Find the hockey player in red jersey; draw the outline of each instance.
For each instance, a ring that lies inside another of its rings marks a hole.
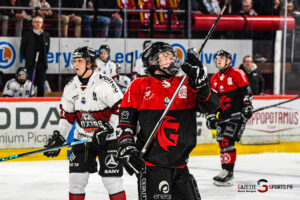
[[[232,185],[234,166],[236,159],[236,155],[235,142],[240,140],[247,121],[251,117],[252,105],[252,93],[248,82],[247,77],[243,71],[237,68],[231,67],[230,65],[232,58],[231,54],[225,50],[219,50],[216,55],[216,66],[218,67],[219,71],[212,76],[210,82],[213,89],[218,92],[221,105],[217,112],[214,112],[207,115],[207,122],[206,124],[209,129],[217,129],[217,142],[219,143],[220,151],[220,155],[222,170],[217,176],[213,177],[214,184],[218,186],[230,186]],[[235,115],[241,115],[242,117],[223,123],[217,123],[216,113],[218,113],[218,120],[222,121],[231,118]]]
[[[45,147],[60,145],[64,143],[75,121],[76,123],[76,128],[74,132],[74,137],[75,141],[91,138],[93,142],[76,145],[72,147],[69,163],[69,200],[85,200],[85,188],[88,183],[89,174],[97,172],[97,164],[96,157],[98,156],[100,165],[99,174],[106,189],[108,191],[110,200],[126,200],[126,195],[123,188],[122,178],[123,170],[122,163],[117,160],[116,156],[118,143],[114,129],[117,125],[119,104],[123,96],[120,90],[112,79],[104,75],[93,71],[97,66],[95,63],[96,55],[95,51],[88,47],[80,47],[74,51],[72,57],[72,62],[77,74],[65,87],[61,101],[61,118],[59,124],[59,129],[55,130]],[[59,150],[43,153],[48,157],[53,157],[58,156]]]
[[[171,45],[163,42],[155,42],[145,49],[142,56],[144,65],[151,76],[135,79],[128,88],[122,101],[119,114],[119,125],[117,131],[119,143],[118,156],[123,162],[125,168],[129,174],[137,173],[138,177],[138,187],[139,199],[174,199],[195,200],[201,199],[195,179],[189,172],[187,165],[189,155],[196,144],[196,111],[207,112],[215,112],[219,106],[219,100],[216,93],[212,91],[208,83],[206,69],[202,64],[195,54],[188,54],[186,62],[181,67],[183,71],[187,74],[189,78],[183,85],[169,111],[155,135],[153,144],[149,147],[144,156],[143,159],[139,156],[139,152],[145,144],[149,136],[168,104],[183,77],[175,77],[176,73],[179,71],[180,67],[175,61],[175,53]],[[133,139],[136,134],[137,140]]]

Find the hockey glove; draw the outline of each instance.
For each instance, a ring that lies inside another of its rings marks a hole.
[[[53,134],[48,140],[45,146],[43,147],[47,148],[55,146],[58,146],[64,144],[66,140],[65,140],[63,136],[60,135],[59,131],[55,130],[53,133]],[[56,150],[50,151],[47,152],[44,152],[44,156],[51,157],[57,157],[59,155],[60,151],[60,149]]]
[[[181,67],[184,72],[186,73],[189,78],[188,80],[188,84],[194,89],[198,89],[206,85],[207,83],[207,70],[206,68],[197,57],[195,53],[188,53],[186,62],[183,63]]]
[[[118,159],[119,157],[122,161],[124,165],[124,167],[128,173],[128,174],[133,175],[134,173],[139,174],[145,171],[145,164],[144,160],[140,157],[140,153],[139,152],[135,146],[130,144],[126,144],[119,147],[118,152]]]
[[[242,109],[242,113],[241,111],[242,115],[242,117],[247,120],[251,118],[252,114],[253,107],[251,106],[253,105],[246,105],[248,106],[244,106]]]
[[[216,115],[214,114],[208,114],[206,117],[206,125],[208,129],[216,129],[217,127],[217,122]]]
[[[95,132],[93,136],[92,142],[93,142],[97,145],[102,146],[100,145],[105,145],[107,137],[109,137],[109,135],[111,135],[114,131],[113,127],[108,123],[104,122],[103,122],[102,126],[97,130]]]

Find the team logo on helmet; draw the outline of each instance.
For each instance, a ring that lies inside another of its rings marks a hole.
[[[0,68],[5,69],[6,69],[12,66],[14,63],[16,57],[16,53],[14,48],[10,43],[6,42],[0,42]]]

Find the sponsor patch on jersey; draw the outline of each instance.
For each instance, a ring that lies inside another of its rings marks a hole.
[[[129,118],[129,112],[127,111],[122,111],[121,114],[121,119],[124,120],[125,120]]]
[[[224,88],[222,84],[220,87],[220,91],[224,91]]]
[[[162,81],[162,86],[165,88],[169,88],[171,85],[171,83],[165,80]]]
[[[96,101],[97,101],[97,96],[95,92],[93,92],[93,100]]]
[[[184,85],[183,85],[180,90],[179,93],[179,98],[184,99],[188,98],[187,97],[187,87]]]
[[[109,84],[112,88],[114,93],[117,93],[118,91],[118,89],[116,85],[112,79],[106,76],[101,76],[103,75],[99,74],[99,78],[102,80],[103,80]]]
[[[167,107],[170,102],[170,98],[166,97],[165,97],[164,101],[164,105]]]
[[[105,164],[108,168],[113,169],[117,167],[118,166],[118,162],[115,155],[111,154],[109,154],[105,159]]]

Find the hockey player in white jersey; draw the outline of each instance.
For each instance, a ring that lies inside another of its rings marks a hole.
[[[34,92],[33,90],[31,95],[28,94],[30,93],[31,81],[28,79],[27,78],[28,76],[27,71],[25,67],[19,67],[17,70],[15,78],[13,78],[6,82],[3,93],[4,98],[5,97],[26,97],[33,96]]]
[[[116,158],[117,143],[116,136],[114,129],[118,122],[118,115],[119,104],[123,96],[120,90],[114,81],[110,78],[100,73],[94,72],[96,66],[95,62],[96,58],[96,54],[94,50],[88,47],[80,47],[73,52],[72,64],[75,68],[77,75],[65,86],[61,102],[61,117],[58,130],[55,130],[45,147],[60,145],[64,143],[75,121],[76,123],[76,128],[74,132],[74,138],[76,141],[89,138],[92,138],[93,142],[76,145],[72,147],[69,163],[69,200],[84,200],[85,196],[85,188],[88,183],[89,174],[97,172],[97,164],[96,157],[98,156],[100,165],[99,174],[106,189],[108,191],[110,200],[126,200],[126,195],[124,191],[122,178],[123,170],[122,164]],[[59,150],[44,152],[45,156],[50,157],[58,156]]]
[[[123,94],[125,93],[131,82],[131,80],[128,76],[124,75],[121,75],[120,72],[121,67],[120,64],[114,61],[113,61],[116,65],[117,66],[116,71],[117,71],[117,75],[114,79],[115,83],[116,82]]]
[[[101,45],[99,48],[99,56],[96,60],[97,67],[96,71],[101,73],[111,78],[115,78],[117,76],[116,71],[116,64],[108,59],[110,55],[110,47],[107,45]]]
[[[134,63],[132,74],[133,80],[139,77],[147,76],[146,71],[145,72],[146,68],[144,66],[142,61],[142,57],[140,55],[140,57],[136,59],[135,64]],[[143,44],[143,50],[145,50],[152,42],[149,40],[145,40]]]

